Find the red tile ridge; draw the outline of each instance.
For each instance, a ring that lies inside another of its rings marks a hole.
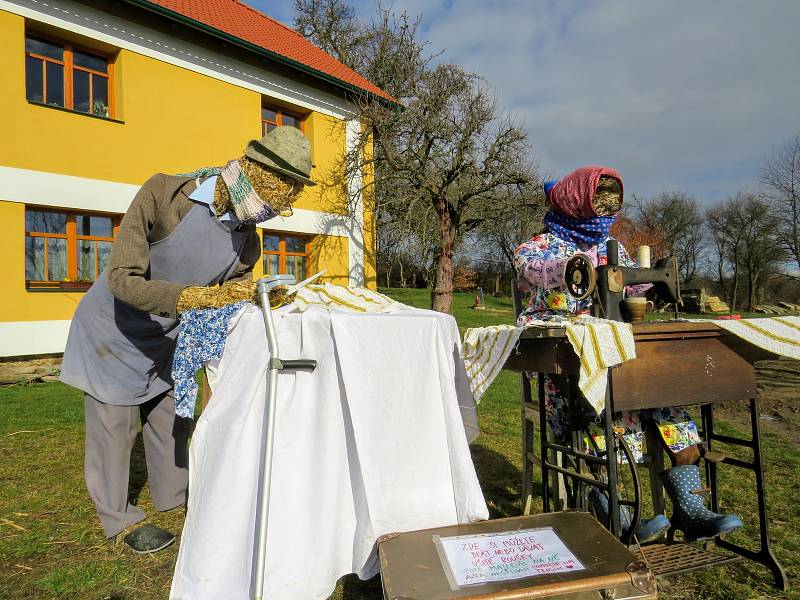
[[[157,6],[192,20],[292,61],[326,77],[342,83],[347,87],[357,88],[393,102],[398,102],[392,96],[346,65],[314,44],[290,27],[240,0],[219,0],[208,2],[197,0],[143,0],[148,4]],[[274,26],[278,26],[286,33],[291,34],[291,38],[280,39],[281,35],[276,36],[278,44],[271,47],[264,43],[264,33],[254,22],[235,22],[236,26],[232,27],[230,21],[221,20],[216,16],[224,14],[226,1],[247,10],[259,19],[264,19]]]

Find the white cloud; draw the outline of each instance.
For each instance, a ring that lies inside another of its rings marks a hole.
[[[423,37],[431,41],[431,51],[444,50],[440,60],[456,62],[484,76],[496,89],[500,106],[524,119],[542,169],[559,176],[582,164],[599,163],[618,168],[625,179],[627,191],[650,196],[666,188],[685,190],[708,204],[753,184],[767,152],[800,130],[800,3],[796,0],[670,0],[606,0],[595,2],[572,0],[393,0],[394,10],[424,15]],[[268,3],[262,0],[252,4],[291,24],[291,3]],[[374,8],[374,0],[356,0],[359,13],[367,16]]]
[[[394,9],[425,14],[425,35],[434,50],[444,49],[441,59],[456,62],[485,76],[496,89],[501,105],[524,118],[541,167],[559,176],[582,164],[601,163],[620,169],[629,191],[649,196],[667,188],[685,190],[710,203],[752,184],[769,149],[800,130],[800,34],[800,2],[793,0],[761,2],[703,1],[656,1],[550,2],[526,0],[457,0],[437,4],[420,0],[395,0]],[[368,11],[369,3],[362,3],[359,10]]]

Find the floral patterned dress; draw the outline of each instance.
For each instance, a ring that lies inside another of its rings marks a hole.
[[[548,233],[541,233],[522,244],[515,250],[515,266],[520,277],[518,286],[520,291],[529,294],[527,304],[518,318],[518,325],[525,326],[537,320],[558,321],[580,314],[588,314],[591,309],[591,298],[577,301],[566,292],[565,281],[566,263],[577,253],[584,253],[596,266],[608,263],[606,244],[612,237],[597,245],[585,243],[577,244]],[[614,422],[614,429],[622,434],[638,462],[643,461],[643,425],[651,422],[658,427],[667,446],[675,452],[701,442],[696,425],[684,409],[665,408],[625,412],[618,415]],[[569,434],[566,406],[567,399],[553,378],[546,375],[544,385],[547,416],[555,437],[563,442]],[[598,424],[591,424],[589,433],[599,448],[603,449],[605,445],[602,429]],[[618,261],[621,266],[633,267],[637,266],[620,243]],[[643,295],[649,285],[626,287],[626,296]]]

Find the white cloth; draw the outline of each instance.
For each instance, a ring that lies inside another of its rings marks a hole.
[[[578,320],[566,322],[566,335],[580,361],[580,367],[578,387],[598,415],[604,410],[609,368],[636,358],[635,347],[631,324],[585,316],[581,316]]]
[[[322,284],[310,284],[298,290],[294,303],[298,310],[305,310],[312,306],[318,306],[358,313],[369,312],[395,312],[401,310],[416,310],[411,307],[397,302],[389,297],[363,287],[350,287],[334,285],[329,283]]]
[[[508,325],[499,325],[487,327],[466,329],[464,337],[462,352],[475,402],[479,403],[483,395],[502,369],[509,355],[515,347],[524,328]]]
[[[579,388],[598,414],[603,410],[607,383],[608,368],[636,358],[634,341],[631,326],[625,323],[585,316],[580,317],[557,323],[550,321],[534,321],[527,327],[565,327],[566,336],[580,360]],[[501,370],[525,328],[502,325],[489,327],[468,329],[465,335],[463,351],[464,360],[472,391],[477,402]]]
[[[374,542],[383,534],[487,519],[488,513],[472,463],[460,412],[474,415],[474,406],[459,359],[458,328],[450,315],[414,310],[392,313],[351,314],[310,306],[303,313],[291,305],[275,311],[281,358],[315,358],[316,371],[280,374],[268,533],[265,598],[276,600],[327,599],[340,576],[354,572],[364,579],[378,573]],[[267,352],[262,314],[253,306],[233,318],[224,354],[217,367],[212,399],[199,419],[190,448],[189,503],[170,595],[172,599],[245,599],[249,597],[255,536],[256,497],[262,421],[265,407]]]

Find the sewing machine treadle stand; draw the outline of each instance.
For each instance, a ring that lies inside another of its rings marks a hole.
[[[776,358],[772,354],[753,346],[710,323],[653,323],[634,323],[637,359],[609,370],[609,382],[605,409],[610,412],[670,406],[701,406],[701,433],[709,453],[720,443],[751,449],[754,457],[749,461],[718,454],[704,461],[712,511],[719,512],[720,492],[717,479],[718,465],[729,465],[752,471],[755,477],[759,525],[759,549],[752,550],[718,537],[713,540],[717,548],[730,551],[732,555],[709,551],[696,544],[674,543],[655,543],[642,546],[643,555],[656,575],[668,576],[727,563],[744,558],[767,566],[778,589],[787,590],[790,582],[770,547],[759,420],[759,404],[756,395],[754,362]],[[576,400],[579,362],[562,330],[554,328],[531,328],[522,333],[517,351],[511,354],[504,368],[519,372],[522,391],[523,455],[523,503],[529,513],[533,495],[533,466],[541,469],[543,510],[585,509],[581,495],[561,499],[558,492],[566,488],[552,479],[571,480],[573,491],[576,484],[609,489],[609,529],[617,535],[621,534],[616,497],[616,454],[611,443],[607,457],[592,456],[574,447],[563,447],[547,439],[548,428],[544,403],[544,373],[555,374],[568,381],[569,396]],[[742,439],[717,433],[714,427],[714,405],[749,400],[751,439]],[[660,444],[649,443],[648,447],[652,502],[655,511],[663,510],[663,490],[656,476],[664,467],[664,456]],[[586,467],[593,461],[608,467],[608,485],[586,476]],[[538,398],[534,398],[526,372],[537,372]],[[537,457],[534,448],[535,425],[542,433]],[[609,419],[606,428],[606,439],[611,439]],[[573,436],[573,446],[579,436]]]

